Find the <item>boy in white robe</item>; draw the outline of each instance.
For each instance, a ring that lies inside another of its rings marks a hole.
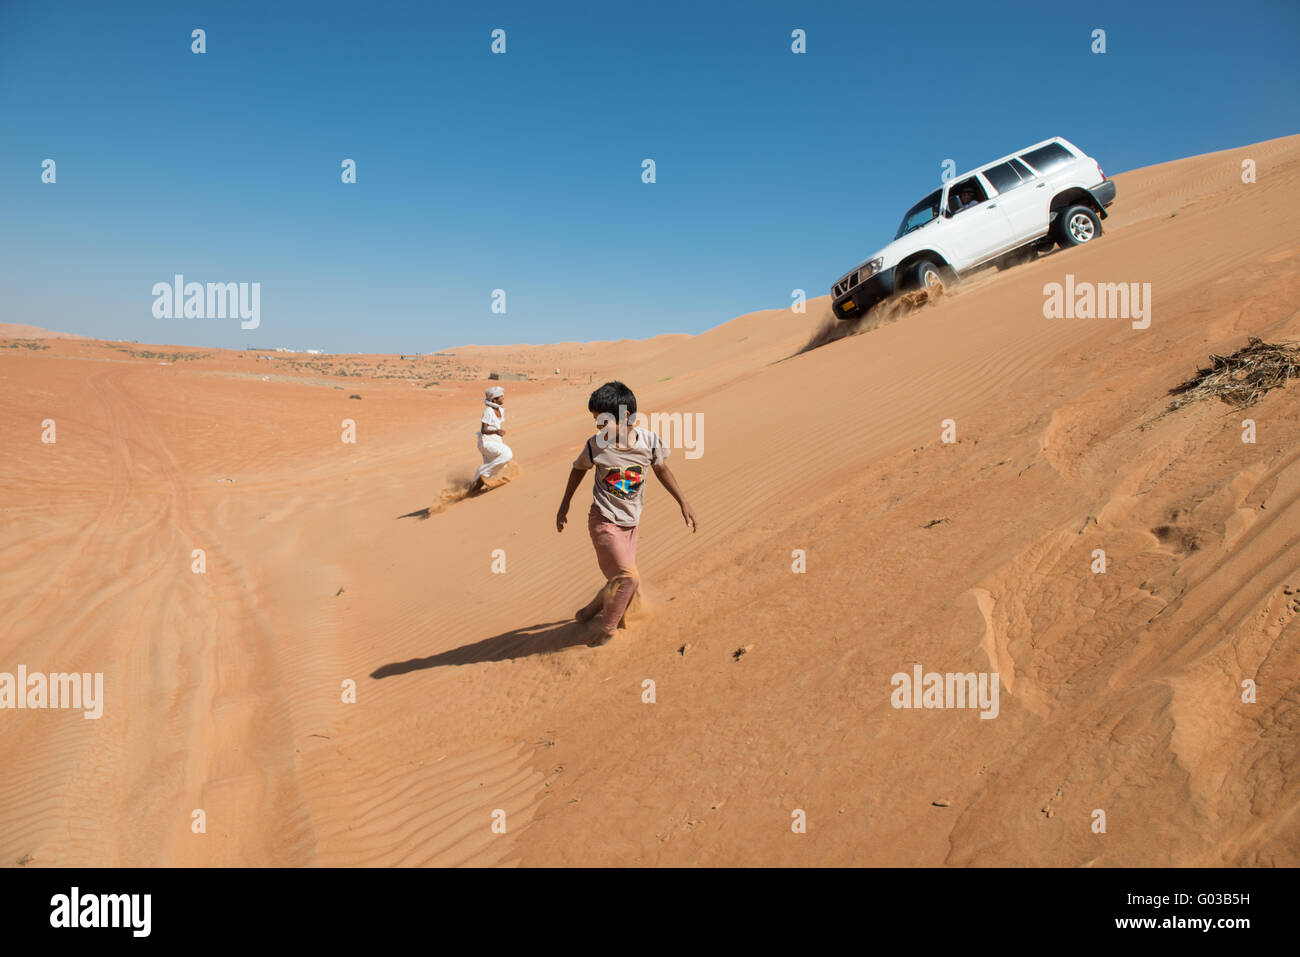
[[[486,389],[483,413],[477,440],[484,464],[478,468],[474,483],[468,492],[472,495],[483,490],[486,480],[506,465],[513,457],[512,450],[501,440],[504,433],[504,389],[498,385]]]

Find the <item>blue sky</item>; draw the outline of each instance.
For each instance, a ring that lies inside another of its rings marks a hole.
[[[964,169],[1051,135],[1066,135],[1113,172],[1300,132],[1300,5],[1292,0],[1232,3],[808,3],[507,3],[79,2],[0,0],[0,319],[106,338],[238,348],[283,346],[357,352],[421,352],[458,345],[630,338],[707,329],[747,311],[788,306],[792,288],[823,295],[836,277],[890,238],[905,208],[938,182],[945,158]],[[151,287],[179,273],[197,282],[261,282],[261,327],[243,331],[235,320],[154,318]],[[507,54],[490,54],[492,29],[506,29]],[[357,184],[340,183],[342,159],[357,161]],[[1107,53],[1090,52],[1092,29],[1106,29]],[[192,29],[206,29],[207,53],[191,53]],[[793,29],[806,30],[808,53],[790,52]],[[43,159],[57,161],[57,184],[41,183]],[[642,159],[656,160],[657,183],[641,183]],[[506,290],[507,314],[490,312],[495,288]]]

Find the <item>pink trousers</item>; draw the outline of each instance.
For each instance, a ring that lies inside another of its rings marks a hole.
[[[610,635],[616,630],[639,585],[639,577],[636,567],[636,555],[639,526],[625,527],[608,521],[594,504],[588,515],[588,528],[601,572],[607,578],[603,607],[603,631]]]

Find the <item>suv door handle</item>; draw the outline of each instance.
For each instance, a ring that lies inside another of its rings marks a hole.
[[[1045,183],[1039,182],[1041,183],[1037,184],[1035,188],[1045,188],[1047,184]]]
[[[991,204],[986,208],[991,209],[997,208],[997,204]]]

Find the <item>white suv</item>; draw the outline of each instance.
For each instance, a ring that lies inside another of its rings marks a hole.
[[[1062,137],[1055,137],[1001,158],[950,180],[907,211],[894,240],[833,285],[832,308],[838,319],[856,318],[893,293],[938,286],[978,269],[995,264],[1002,268],[1031,258],[1059,242],[1064,247],[1085,244],[1101,234],[1101,223],[1116,195],[1115,183],[1107,180],[1098,163]]]

